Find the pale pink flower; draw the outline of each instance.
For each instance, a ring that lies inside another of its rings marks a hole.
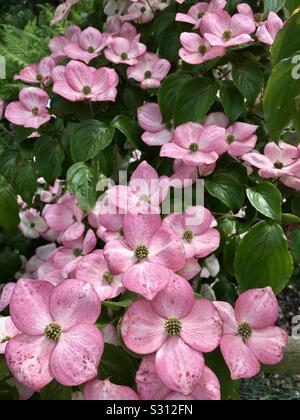
[[[52,229],[56,232],[61,232],[60,241],[62,242],[69,241],[67,242],[75,241],[83,235],[85,228],[83,221],[84,217],[84,213],[78,205],[75,198],[69,194],[65,194],[64,196],[59,199],[58,203],[45,206],[43,213],[43,217],[44,217],[50,229]]]
[[[155,363],[157,374],[163,383],[171,389],[186,396],[190,394],[199,382],[204,372],[204,358],[202,353],[213,352],[218,346],[222,336],[222,322],[218,312],[210,301],[203,299],[195,299],[193,289],[186,280],[180,277],[173,275],[167,287],[157,295],[155,299],[150,302],[144,299],[134,302],[128,309],[121,324],[121,331],[124,342],[131,351],[145,355],[155,353]]]
[[[70,43],[76,43],[78,42],[78,38],[81,32],[81,29],[77,26],[73,25],[68,28],[63,36],[59,36],[52,38],[49,44],[49,49],[50,49],[52,53],[52,57],[57,60],[61,60],[65,58],[64,48]]]
[[[182,277],[186,279],[188,281],[190,281],[196,277],[201,271],[201,267],[198,261],[198,259],[194,258],[189,258],[191,259],[187,259],[185,265],[181,270],[177,271],[177,274]]]
[[[224,56],[226,53],[226,48],[217,46],[213,47],[211,45],[206,39],[197,34],[193,33],[183,32],[180,37],[181,43],[184,47],[179,50],[179,54],[182,60],[192,65],[201,64],[204,62],[220,57]]]
[[[6,350],[6,361],[9,368],[17,380],[35,391],[39,391],[54,379],[65,386],[77,386],[95,378],[97,374],[97,369],[103,352],[104,344],[101,332],[93,325],[98,319],[101,309],[98,296],[90,284],[76,280],[67,280],[60,285],[56,287],[45,281],[20,280],[13,295],[10,308],[12,319],[15,325],[22,333],[9,341]]]
[[[183,214],[177,213],[171,214],[166,217],[163,222],[163,225],[174,231],[177,237],[182,243],[185,250],[186,259],[190,259],[194,257],[200,258],[204,258],[216,250],[217,250],[220,244],[220,233],[214,228],[217,226],[217,222],[209,210],[201,206],[197,206],[193,207],[189,207]]]
[[[94,287],[101,302],[109,299],[113,299],[123,293],[125,289],[122,283],[122,275],[115,276],[111,273],[106,261],[102,250],[97,250],[92,253],[88,255],[83,257],[78,264],[75,273],[75,278],[84,281],[91,283]]]
[[[93,231],[89,230],[86,235],[70,242],[65,242],[63,247],[61,247],[54,251],[52,256],[53,260],[53,264],[56,270],[62,270],[62,274],[66,279],[71,273],[75,272],[79,264],[83,258],[93,252],[95,248],[97,243],[97,239]]]
[[[26,401],[30,399],[33,396],[34,392],[33,390],[25,386],[19,382],[14,378],[11,378],[5,381],[9,386],[10,386],[17,389],[19,396],[19,401]]]
[[[11,319],[11,317],[0,317],[0,354],[5,354],[6,349],[8,342],[14,337],[21,333],[20,332],[15,326]]]
[[[221,389],[219,381],[215,374],[207,367],[205,366],[200,380],[194,386],[190,395],[184,395],[173,390],[166,386],[159,377],[156,370],[155,355],[150,355],[144,357],[137,372],[136,379],[137,387],[137,391],[142,400],[201,400],[205,401],[209,400],[213,400],[217,401],[221,399]]]
[[[282,28],[284,24],[283,22],[277,14],[273,12],[269,12],[271,13],[268,16],[267,21],[263,22],[259,27],[256,34],[260,42],[270,45],[274,45],[273,44],[278,33]]]
[[[107,325],[107,326],[102,329],[102,332],[105,344],[106,343],[111,344],[115,346],[120,346],[120,341],[119,341],[116,327],[110,324]]]
[[[129,40],[131,42],[134,40],[139,41],[141,37],[141,34],[138,34],[137,30],[134,25],[131,24],[127,22],[122,22],[121,18],[119,16],[115,16],[113,17],[108,19],[107,24],[107,30],[111,35],[111,36],[124,38]]]
[[[259,169],[259,175],[264,178],[271,178],[276,177],[280,178],[286,176],[294,175],[300,172],[300,151],[296,147],[280,141],[278,145],[273,142],[267,144],[264,150],[264,154],[260,154],[259,152],[255,151],[245,154],[242,158],[249,164]]]
[[[224,9],[226,5],[226,0],[212,0],[208,2],[200,2],[193,6],[189,9],[187,14],[181,13],[177,13],[176,17],[176,21],[192,24],[195,29],[200,27],[200,22],[203,17],[207,12],[212,13],[216,11]]]
[[[36,239],[40,237],[42,233],[47,232],[48,228],[47,224],[43,217],[40,216],[39,212],[35,209],[32,208],[20,213],[20,221],[19,228],[25,237],[32,239]]]
[[[160,59],[156,54],[150,53],[145,53],[139,60],[137,64],[127,69],[127,76],[129,79],[131,78],[139,82],[142,89],[154,89],[159,87],[162,80],[166,77],[170,70],[171,66],[170,62],[165,59]]]
[[[97,401],[105,400],[114,401],[112,400],[123,401],[121,400],[128,401],[138,400],[140,399],[137,393],[130,388],[126,386],[116,385],[112,383],[107,379],[103,381],[98,380],[94,380],[87,383],[84,388],[84,400]]]
[[[192,166],[210,165],[216,162],[222,154],[226,151],[227,147],[225,133],[225,129],[220,127],[213,126],[205,127],[197,123],[186,123],[176,128],[173,141],[162,146],[160,156],[183,160],[185,164]]]
[[[257,137],[254,133],[256,132],[259,127],[255,125],[237,122],[230,127],[226,130],[226,140],[228,144],[228,149],[227,151],[231,156],[238,157],[250,152],[255,148],[257,141]]]
[[[59,5],[55,11],[54,17],[51,22],[51,25],[54,25],[62,21],[67,18],[70,12],[72,7],[76,4],[79,3],[80,0],[66,0],[65,2]]]
[[[212,126],[216,126],[224,128],[228,128],[229,124],[229,121],[225,114],[221,112],[213,112],[206,116],[203,126],[204,124],[204,127]]]
[[[53,91],[63,97],[73,102],[88,100],[93,102],[108,101],[115,101],[117,93],[117,87],[119,82],[119,78],[115,70],[104,67],[97,69],[93,67],[89,67],[80,62],[73,60],[67,64],[64,74],[64,79],[60,80],[56,80],[53,87]]]
[[[106,58],[113,63],[118,64],[126,64],[131,66],[136,64],[139,62],[139,58],[146,52],[147,47],[143,44],[139,42],[135,39],[131,40],[126,38],[118,37],[114,37],[112,41],[106,49],[104,53]]]
[[[40,84],[44,86],[48,85],[51,81],[52,75],[52,71],[56,66],[56,61],[51,57],[43,58],[39,64],[32,64],[20,71],[20,73],[14,77],[14,80],[20,80],[26,83],[33,84]]]
[[[297,190],[295,191],[300,191],[300,178],[299,174],[296,174],[292,176],[284,176],[280,178],[280,180],[282,183],[290,188]]]
[[[66,56],[74,60],[84,61],[87,65],[92,60],[98,57],[103,50],[109,45],[112,40],[111,34],[105,33],[101,33],[97,28],[89,27],[80,33],[78,37],[78,41],[75,43],[70,43],[64,47],[64,52]]]
[[[20,101],[11,103],[6,107],[5,116],[7,120],[16,125],[24,126],[26,128],[33,128],[38,129],[41,125],[45,124],[50,121],[51,117],[47,108],[49,97],[47,93],[39,88],[29,87],[21,90],[19,97]]]
[[[41,190],[39,194],[40,194],[40,200],[44,203],[51,203],[56,200],[61,196],[62,190],[61,181],[57,180],[56,180],[54,185],[53,187],[51,186],[48,187],[48,190]]]
[[[4,311],[9,305],[11,300],[12,295],[15,288],[16,284],[12,282],[9,282],[1,287],[0,290],[0,312]]]
[[[52,243],[38,248],[37,247],[35,255],[27,261],[25,265],[26,271],[28,273],[29,273],[31,278],[37,278],[37,273],[39,268],[46,262],[48,258],[56,249],[56,243]]]
[[[224,10],[213,13],[208,13],[202,18],[200,26],[202,33],[212,46],[230,47],[255,41],[250,35],[255,32],[256,28],[255,24],[247,15],[237,14],[232,17]]]
[[[161,212],[160,205],[165,199],[169,191],[169,178],[165,177],[159,177],[157,171],[144,160],[133,173],[128,186],[120,185],[109,189],[106,194],[106,199],[101,214],[104,215],[106,214],[110,216],[113,215],[132,213],[136,214],[140,213],[147,214],[158,214]],[[106,226],[105,221],[101,220],[102,225]]]
[[[170,270],[177,271],[184,267],[185,261],[185,256],[183,246],[174,233],[169,229],[162,226],[160,215],[131,215],[129,214],[124,216],[124,240],[114,241],[107,243],[104,249],[104,254],[112,275],[118,275],[123,274],[122,282],[125,287],[130,290],[140,294],[150,300],[154,298],[158,292],[166,287],[172,274]]]
[[[224,334],[221,343],[221,350],[224,358],[231,372],[232,379],[235,380],[254,377],[260,372],[260,364],[269,365],[275,365],[281,362],[283,358],[283,353],[288,341],[288,336],[282,329],[274,326],[279,316],[279,307],[275,296],[271,288],[269,287],[263,289],[256,289],[250,290],[242,294],[237,301],[234,310],[231,305],[225,302],[214,302],[215,307],[217,308],[223,320],[224,326]]]
[[[139,108],[137,114],[140,127],[146,131],[142,136],[142,140],[149,146],[161,146],[173,140],[174,130],[170,124],[164,124],[162,116],[160,110],[159,105],[155,103],[149,103],[144,105]]]
[[[130,0],[112,0],[114,1],[109,0],[105,0],[104,5],[104,12],[107,16],[122,15],[128,11],[128,7],[129,7],[131,3]]]
[[[261,25],[263,20],[264,14],[262,13],[254,13],[251,7],[251,6],[246,3],[240,3],[242,4],[238,4],[237,8],[239,13],[248,17],[252,20],[253,20],[254,24],[257,26]]]
[[[137,20],[141,23],[147,23],[151,21],[154,17],[154,13],[157,9],[155,2],[157,0],[139,0],[134,2],[128,9],[128,13],[123,16],[122,15],[122,20],[127,21],[133,20]]]

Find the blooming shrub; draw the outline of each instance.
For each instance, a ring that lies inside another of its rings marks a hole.
[[[18,389],[20,399],[30,398],[34,393],[42,399],[133,400],[201,400],[238,399],[239,379],[248,379],[259,374],[263,365],[276,365],[283,360],[289,332],[278,327],[279,309],[276,297],[288,284],[299,261],[299,230],[296,226],[288,242],[284,232],[287,226],[300,223],[300,149],[297,139],[299,128],[297,101],[300,85],[294,67],[294,56],[300,48],[293,37],[300,15],[284,2],[239,2],[213,1],[107,0],[95,3],[92,13],[81,13],[81,1],[72,0],[61,4],[54,14],[53,25],[70,16],[75,8],[82,21],[82,27],[73,24],[49,42],[49,56],[20,70],[15,79],[21,86],[19,97],[9,101],[0,100],[1,137],[0,149],[0,246],[1,287],[0,292],[0,378],[8,396]]]

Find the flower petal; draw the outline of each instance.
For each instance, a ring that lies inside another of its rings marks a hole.
[[[270,327],[260,330],[255,330],[252,335],[247,341],[247,344],[259,361],[261,363],[267,365],[275,365],[280,363],[283,358],[283,354],[284,350],[287,345],[288,341],[288,337],[284,330],[280,328],[276,327]]]
[[[104,381],[94,380],[89,382],[85,385],[84,392],[84,396],[85,400],[95,401],[108,400],[112,401],[115,400],[120,401],[124,400],[131,401],[140,399],[138,395],[129,387],[125,386],[116,385],[111,383],[108,379]]]

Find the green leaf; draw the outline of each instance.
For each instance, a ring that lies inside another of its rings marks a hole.
[[[71,193],[75,194],[78,201],[79,205],[83,210],[88,211],[96,204],[97,196],[96,189],[98,180],[95,168],[88,165],[82,162],[74,164],[68,171],[67,176],[67,181],[69,189]]]
[[[6,364],[4,356],[1,355],[0,358],[0,381],[2,381],[10,376],[10,372]]]
[[[242,95],[246,98],[249,103],[254,103],[258,96],[264,86],[264,74],[261,67],[254,58],[248,57],[241,62],[233,64],[232,71],[233,82]]]
[[[135,121],[124,115],[119,115],[113,119],[111,123],[111,127],[113,127],[121,132],[127,139],[132,145],[133,147],[138,149],[141,150],[145,148],[145,146],[141,139],[142,131]]]
[[[101,359],[99,371],[99,378],[103,380],[108,378],[115,384],[119,385],[123,385],[133,387],[135,386],[135,377],[137,368],[137,364],[125,351],[122,347],[118,347],[110,344],[105,344],[105,347],[103,355]]]
[[[21,268],[22,264],[21,258],[17,252],[13,250],[8,247],[4,247],[6,248],[0,250],[0,271],[1,275],[0,279],[0,283],[3,283],[12,279],[17,271]]]
[[[286,0],[264,0],[264,17],[265,15],[266,19],[270,12],[274,12],[276,13],[278,12],[284,7]]]
[[[65,156],[64,150],[61,144],[57,139],[46,136],[38,138],[35,146],[36,164],[39,175],[45,179],[49,184],[53,184],[55,180],[59,178],[62,172],[62,164],[64,160]]]
[[[15,174],[12,185],[16,191],[28,204],[32,203],[32,199],[38,188],[37,181],[37,175],[35,166],[32,162],[28,162],[24,160],[15,168]]]
[[[119,311],[120,309],[129,307],[132,303],[132,301],[128,299],[127,300],[117,301],[106,301],[102,302],[102,305],[106,307],[115,311]]]
[[[40,393],[41,400],[48,400],[53,401],[58,400],[56,401],[63,400],[72,400],[72,388],[66,387],[60,384],[55,381],[52,381],[49,385],[42,389]]]
[[[290,12],[291,13],[295,11],[296,9],[300,7],[300,0],[286,0],[286,6]]]
[[[209,194],[220,200],[224,204],[235,213],[239,211],[243,207],[245,196],[245,192],[243,186],[232,175],[222,174],[217,175],[213,176],[212,180],[206,181],[205,186]]]
[[[242,292],[254,288],[263,288],[268,286],[272,287],[275,293],[279,293],[285,288],[288,283],[293,271],[293,262],[292,257],[288,249],[288,245],[282,229],[278,224],[272,222],[262,221],[250,229],[246,236],[243,239],[238,249],[235,260],[235,273],[237,280],[241,287]]]
[[[231,238],[230,237],[228,241],[225,245],[223,253],[223,260],[224,266],[227,272],[232,276],[234,276],[234,260],[236,252],[240,242],[240,237],[236,235]]]
[[[300,229],[296,229],[292,234],[291,241],[291,251],[295,260],[299,265],[300,261]]]
[[[193,80],[192,76],[186,73],[177,73],[169,76],[163,81],[158,91],[158,101],[163,118],[166,123],[170,122],[173,118],[173,115],[178,93],[183,85],[188,81]]]
[[[178,59],[178,52],[181,46],[180,39],[181,32],[180,25],[175,24],[167,29],[160,35],[159,40],[159,56],[168,59],[171,63]]]
[[[291,59],[286,59],[278,64],[274,69],[269,79],[265,92],[263,101],[265,117],[269,129],[270,139],[278,140],[282,132],[291,122],[296,111],[295,97],[300,94],[300,78],[294,78],[293,73],[294,65]]]
[[[251,189],[250,188],[246,190],[247,196],[250,202],[255,209],[259,212],[265,216],[270,218],[280,223],[281,221],[281,209],[282,197],[280,191],[272,184],[268,182],[264,182]]]
[[[300,224],[300,217],[293,214],[287,213],[283,213],[282,216],[282,220],[281,218],[282,225],[296,224]]]
[[[298,12],[289,18],[282,29],[278,34],[272,47],[271,54],[271,58],[273,67],[275,67],[278,63],[284,59],[292,57],[296,52],[300,50],[300,39],[299,35],[300,25],[300,13]],[[300,6],[300,1],[298,6]]]
[[[229,120],[230,124],[234,123],[238,119],[242,113],[244,109],[244,97],[234,85],[232,81],[223,82],[220,91],[220,100],[224,109],[225,113]]]
[[[70,137],[71,153],[74,162],[85,162],[96,157],[99,153],[111,144],[114,134],[114,128],[106,126],[105,124],[99,121],[95,120],[88,120],[72,126],[72,132]]]
[[[6,181],[7,180],[0,175],[0,226],[7,230],[11,230],[17,227],[20,221],[19,216],[19,207],[17,203],[17,197],[10,184]]]
[[[187,82],[183,85],[178,94],[174,112],[174,122],[176,127],[187,122],[202,122],[204,118],[209,111],[215,101],[218,90],[218,85],[210,79],[206,78],[195,78]]]

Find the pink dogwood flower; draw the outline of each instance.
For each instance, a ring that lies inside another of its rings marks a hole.
[[[11,300],[12,295],[16,285],[16,283],[10,282],[2,286],[0,290],[0,312],[4,311],[9,305]]]
[[[138,34],[137,30],[134,25],[133,25],[128,22],[122,22],[121,18],[119,16],[115,16],[107,20],[107,30],[111,35],[111,36],[123,38],[127,39],[131,42],[134,40],[139,41],[141,37],[141,34]]]
[[[161,157],[166,157],[180,159],[186,164],[192,166],[210,165],[216,162],[219,158],[219,156],[225,152],[227,148],[225,133],[225,129],[220,127],[213,126],[205,127],[197,123],[186,123],[176,128],[173,141],[162,146],[160,154]]]
[[[68,242],[75,241],[83,235],[85,228],[83,221],[84,213],[78,205],[75,198],[69,194],[65,194],[64,196],[59,199],[58,203],[54,204],[48,205],[44,208],[43,215],[49,227],[50,228],[57,232],[61,232],[60,241],[63,242]]]
[[[274,326],[279,316],[279,307],[275,296],[271,288],[268,287],[264,289],[256,289],[250,290],[242,294],[237,301],[234,310],[231,305],[225,302],[214,302],[215,307],[217,308],[223,320],[224,326],[224,334],[221,343],[221,350],[224,358],[231,372],[232,380],[255,377],[260,371],[260,364],[271,365],[275,365],[281,362],[283,358],[283,353],[288,341],[288,336],[281,328]]]
[[[39,212],[35,209],[32,208],[20,213],[20,221],[19,228],[25,237],[32,239],[36,239],[40,237],[42,233],[47,232],[48,228],[47,224],[43,217],[40,216]]]
[[[130,388],[126,386],[122,386],[111,383],[109,379],[102,381],[98,380],[94,380],[87,383],[84,388],[84,400],[95,401],[107,400],[114,401],[112,400],[123,401],[121,400],[127,401],[140,400],[138,394]]]
[[[39,391],[54,379],[65,386],[77,386],[95,378],[97,374],[97,369],[103,352],[104,344],[102,334],[94,325],[100,314],[101,309],[98,297],[92,286],[88,283],[76,280],[67,280],[60,285],[56,287],[45,281],[20,280],[13,295],[10,308],[13,322],[22,334],[18,335],[9,341],[6,350],[6,361],[9,368],[17,380],[35,391]]]
[[[296,174],[292,176],[284,176],[281,178],[280,179],[281,182],[288,187],[293,189],[297,191],[300,191],[300,178],[299,174]]]
[[[140,127],[146,131],[142,136],[142,140],[149,146],[161,146],[172,141],[174,133],[173,127],[169,124],[164,124],[162,116],[160,110],[159,105],[155,103],[149,103],[140,107],[137,112],[138,120]]]
[[[32,128],[36,129],[50,121],[51,117],[47,108],[49,97],[47,93],[41,89],[32,87],[28,87],[21,90],[19,97],[20,101],[18,102],[12,102],[6,107],[5,116],[7,120],[16,125],[23,126],[26,128]]]
[[[104,67],[98,69],[86,66],[83,62],[73,61],[69,62],[65,68],[64,79],[60,80],[56,79],[53,87],[53,91],[63,97],[73,102],[88,100],[93,102],[108,101],[115,101],[117,93],[117,87],[119,82],[119,78],[115,70]]]
[[[141,213],[146,214],[161,214],[160,205],[165,199],[169,191],[169,179],[166,177],[159,177],[157,171],[144,160],[133,173],[128,186],[121,185],[111,188],[107,191],[106,198],[101,214],[103,215],[107,214],[110,220],[112,215],[125,214],[130,213],[137,214]],[[105,222],[102,221],[105,227]]]
[[[226,5],[226,0],[212,0],[209,2],[201,2],[196,4],[189,9],[187,14],[181,13],[177,13],[176,17],[176,21],[181,22],[188,23],[193,25],[195,29],[199,28],[201,20],[207,12],[212,13],[216,11],[224,9]]]
[[[204,127],[212,126],[216,126],[224,128],[228,128],[229,124],[229,121],[225,114],[222,112],[213,112],[206,116],[203,126],[204,124]]]
[[[184,249],[181,243],[173,232],[165,227],[161,223],[161,219],[159,215],[131,215],[129,214],[124,216],[124,240],[114,241],[107,243],[104,249],[104,254],[112,275],[118,275],[123,274],[123,285],[128,289],[142,295],[147,299],[152,300],[160,291],[166,287],[172,274],[170,270],[177,271],[184,267],[185,261]]]
[[[213,59],[224,56],[226,53],[226,48],[221,46],[212,47],[210,43],[204,38],[197,34],[193,33],[183,32],[180,37],[181,43],[184,47],[179,50],[179,55],[183,61],[193,65],[200,64]]]
[[[263,155],[256,151],[243,155],[243,159],[249,164],[259,169],[259,175],[264,178],[274,178],[272,177],[280,178],[284,176],[296,175],[300,169],[300,151],[296,147],[280,141],[278,145],[274,142],[268,143],[265,147]]]
[[[39,64],[33,64],[20,71],[20,73],[14,77],[14,80],[20,80],[26,83],[33,84],[40,84],[46,86],[51,82],[52,71],[56,65],[56,61],[51,57],[43,58]]]
[[[15,326],[11,319],[11,317],[0,317],[0,354],[5,354],[6,348],[9,341],[20,333],[20,332]]]
[[[195,257],[200,258],[205,258],[219,248],[220,242],[220,233],[214,228],[217,226],[217,222],[209,210],[201,206],[197,206],[195,207],[189,207],[183,214],[175,213],[169,215],[163,220],[163,225],[174,231],[177,237],[182,243],[185,250],[185,254],[187,259]]]
[[[87,233],[84,238],[82,236],[76,240],[69,242],[65,242],[63,247],[58,248],[52,255],[54,267],[58,270],[62,270],[62,274],[66,279],[71,273],[75,272],[79,264],[83,258],[91,253],[95,248],[97,243],[97,239],[93,231],[90,229]]]
[[[237,8],[239,13],[248,17],[253,21],[256,26],[260,26],[263,20],[263,13],[254,13],[251,7],[251,6],[246,3],[240,3],[242,4],[238,4]]]
[[[157,9],[155,6],[155,1],[157,0],[139,0],[134,2],[128,9],[128,13],[123,16],[122,15],[122,20],[127,21],[133,20],[137,20],[141,23],[147,23],[151,21],[154,17],[154,13]]]
[[[191,259],[187,259],[185,265],[181,270],[177,271],[177,274],[182,277],[186,279],[188,281],[190,281],[196,277],[201,271],[201,267],[198,261],[198,259],[194,258],[189,258]]]
[[[111,16],[112,17],[116,15],[121,15],[125,14],[128,10],[128,7],[131,5],[130,0],[115,0],[113,1],[109,0],[105,0],[104,5],[104,12],[107,16]]]
[[[193,389],[199,382],[204,372],[204,358],[202,353],[211,352],[217,348],[222,336],[222,322],[218,312],[210,301],[203,299],[195,299],[193,289],[186,280],[180,277],[173,275],[167,287],[157,295],[155,299],[150,302],[144,299],[134,302],[128,309],[121,324],[121,333],[126,346],[132,351],[144,355],[155,353],[155,363],[157,374],[163,383],[172,390],[186,396],[192,393]]]
[[[83,281],[87,281],[93,285],[99,297],[100,301],[104,301],[108,299],[112,299],[118,296],[125,291],[124,287],[122,283],[122,275],[114,276],[110,271],[106,261],[102,250],[97,250],[92,253],[88,255],[83,257],[77,266],[75,274],[75,278]]]
[[[36,249],[36,252],[34,256],[27,261],[25,265],[26,271],[28,273],[29,273],[31,278],[37,278],[37,273],[39,268],[46,262],[48,258],[56,249],[56,245],[57,244],[53,243],[52,244],[48,244],[44,246],[42,246]]]
[[[56,200],[61,196],[62,190],[62,186],[60,181],[58,180],[56,180],[54,185],[53,187],[51,186],[48,187],[48,190],[41,190],[39,194],[40,194],[40,200],[44,203],[51,203]]]
[[[254,33],[256,29],[256,27],[254,23],[247,15],[237,14],[232,17],[224,10],[213,13],[208,13],[202,18],[200,26],[201,31],[204,36],[212,46],[225,47],[230,47],[255,41],[250,35]]]
[[[81,32],[78,37],[78,41],[75,43],[71,43],[67,44],[64,48],[64,52],[66,56],[74,60],[84,61],[87,65],[92,60],[98,57],[103,50],[109,45],[112,40],[111,34],[106,33],[102,33],[95,28],[89,27]]]
[[[170,62],[165,59],[160,59],[156,54],[150,53],[145,53],[139,60],[137,64],[127,69],[127,76],[129,79],[131,78],[139,82],[142,89],[154,89],[159,87],[162,80],[166,77],[170,70],[171,66]]]
[[[254,133],[256,132],[259,127],[255,125],[237,122],[230,127],[226,130],[226,136],[227,136],[226,140],[228,144],[228,149],[227,151],[231,156],[238,157],[250,152],[255,148],[257,141],[257,137]]]
[[[51,22],[51,25],[54,25],[62,21],[67,18],[70,12],[72,7],[76,4],[79,3],[80,0],[66,0],[65,2],[59,5],[55,11],[54,17]]]
[[[146,52],[147,47],[143,44],[139,42],[135,39],[131,40],[125,38],[119,37],[115,37],[106,49],[104,53],[107,60],[111,61],[112,63],[119,64],[135,65],[139,62],[139,58]]]
[[[59,61],[65,58],[64,48],[70,43],[76,43],[78,42],[78,38],[81,32],[81,29],[77,26],[73,25],[73,26],[68,27],[64,35],[62,36],[57,36],[51,39],[50,43],[49,44],[49,48],[52,52],[52,56],[55,60]]]
[[[265,44],[269,45],[273,45],[273,44],[278,33],[282,28],[284,25],[283,21],[280,18],[276,13],[272,12],[270,12],[268,16],[267,21],[263,22],[259,27],[256,34],[259,41]]]
[[[220,383],[215,374],[206,366],[204,368],[203,374],[198,382],[194,387],[190,395],[184,395],[174,391],[164,384],[158,375],[156,370],[155,355],[150,355],[144,357],[136,375],[137,391],[142,400],[201,400],[206,401],[208,400],[217,401],[221,399]]]

